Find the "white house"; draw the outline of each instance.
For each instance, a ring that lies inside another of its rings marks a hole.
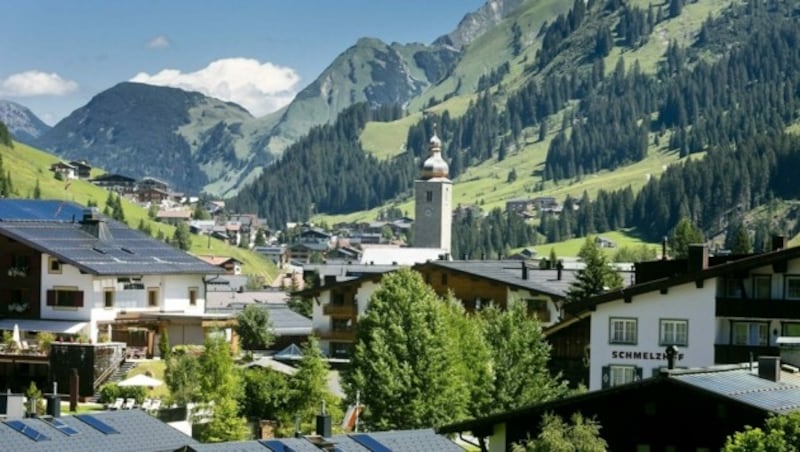
[[[569,305],[566,309],[577,316],[591,319],[589,388],[593,390],[650,377],[667,365],[667,346],[677,346],[675,367],[699,367],[748,361],[762,355],[779,355],[776,341],[779,336],[800,336],[800,247],[784,248],[785,241],[781,238],[773,241],[773,251],[755,255],[709,258],[705,246],[691,245],[689,260],[646,263],[652,271],[647,276],[637,268],[638,284]]]
[[[141,336],[139,346],[147,347],[152,354],[155,334],[168,326],[175,316],[194,320],[193,327],[201,329],[210,326],[209,319],[205,319],[205,282],[225,271],[178,249],[98,214],[96,209],[85,209],[78,205],[59,201],[13,200],[2,199],[0,205],[0,313],[3,317],[0,328],[13,323],[24,331],[52,331],[58,335],[85,335],[93,342],[98,340],[101,333],[112,332],[114,339],[129,342],[132,336]],[[171,319],[161,318],[168,313]]]

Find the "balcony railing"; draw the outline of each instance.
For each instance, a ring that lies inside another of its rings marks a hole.
[[[335,304],[329,303],[323,306],[323,314],[329,316],[339,316],[354,317],[356,314],[356,306],[353,304]]]
[[[727,345],[717,344],[715,347],[715,364],[732,364],[748,362],[752,359],[757,362],[759,356],[780,356],[780,351],[778,347],[770,346]]]
[[[346,341],[355,342],[355,329],[350,330],[343,330],[320,332],[318,333],[319,337],[324,340],[342,341]]]
[[[791,319],[800,318],[800,300],[766,299],[751,299],[716,297],[716,317],[742,317],[759,319]]]

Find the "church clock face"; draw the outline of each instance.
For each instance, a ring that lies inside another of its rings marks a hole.
[[[432,209],[430,207],[426,207],[424,210],[424,215],[428,217],[430,217],[432,214]]]

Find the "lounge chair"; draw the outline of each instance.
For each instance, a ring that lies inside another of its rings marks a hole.
[[[148,412],[154,413],[158,411],[160,409],[161,405],[161,399],[153,399],[150,404]]]
[[[125,402],[126,401],[122,398],[116,398],[116,400],[109,407],[109,409],[113,410],[117,410],[122,409]]]
[[[147,397],[139,407],[141,409],[145,411],[149,411],[153,402],[153,400]]]
[[[124,404],[123,409],[132,409],[134,408],[136,404],[136,400],[134,398],[130,398],[125,401],[125,406]]]

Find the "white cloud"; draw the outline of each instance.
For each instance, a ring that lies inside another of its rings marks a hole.
[[[171,43],[168,37],[164,35],[160,35],[155,37],[148,41],[147,46],[149,48],[164,48],[169,47]]]
[[[78,85],[75,81],[67,80],[55,73],[48,73],[36,70],[32,70],[10,75],[4,79],[0,79],[0,95],[12,97],[21,97],[44,96],[48,95],[57,96],[61,96],[73,93],[78,89]]]
[[[254,115],[259,116],[275,111],[288,104],[296,96],[299,76],[292,68],[278,66],[268,62],[262,63],[255,59],[241,58],[229,58],[213,61],[206,67],[195,72],[185,73],[175,69],[165,69],[155,74],[140,73],[133,77],[130,81],[162,86],[168,86],[195,91],[226,101],[234,102],[244,107]]]

